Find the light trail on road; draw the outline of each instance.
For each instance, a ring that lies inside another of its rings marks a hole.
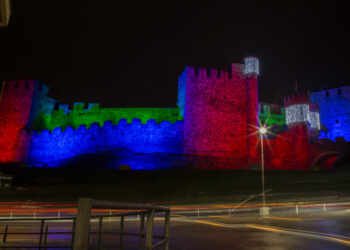
[[[277,217],[265,216],[262,218],[267,219],[282,220],[298,221],[302,220],[304,219],[298,218],[291,218],[281,217]]]
[[[58,217],[66,215],[77,215],[77,203],[63,203],[55,202],[51,203],[47,202],[0,202],[0,216],[4,217],[25,216],[40,216]],[[233,212],[233,208],[235,208],[234,212],[247,210],[246,211],[259,209],[263,204],[255,203],[243,204],[237,207],[237,204],[203,204],[181,205],[174,205],[170,206],[172,212],[180,213],[184,214],[197,212],[204,213],[221,213],[225,211],[229,213]],[[336,210],[350,210],[350,202],[317,203],[311,203],[307,204],[303,203],[295,203],[287,202],[283,203],[279,202],[265,204],[272,209],[296,209],[296,205],[299,210],[304,209],[318,209],[323,210],[327,209]],[[106,214],[116,212],[123,212],[122,210],[100,209],[93,209],[92,214]]]
[[[350,238],[348,237],[337,235],[311,231],[299,230],[282,228],[267,226],[266,226],[247,224],[246,227],[262,230],[281,233],[293,234],[306,237],[316,238],[324,240],[328,240],[333,241],[344,244],[345,245],[350,246]]]
[[[217,227],[228,228],[248,228],[279,233],[291,234],[304,237],[313,238],[335,242],[339,243],[343,245],[350,246],[350,238],[345,236],[324,233],[312,231],[298,230],[284,228],[268,226],[252,224],[228,224],[203,220],[188,219],[184,220],[180,220],[183,221],[208,225]]]

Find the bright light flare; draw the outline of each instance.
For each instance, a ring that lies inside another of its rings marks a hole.
[[[261,134],[265,134],[267,131],[267,129],[265,127],[261,127],[260,129],[259,127],[259,131]]]

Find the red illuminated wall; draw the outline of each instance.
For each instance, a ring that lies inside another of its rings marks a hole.
[[[264,139],[264,147],[266,158],[266,165],[268,169],[298,170],[310,170],[310,145],[308,139],[308,129],[306,124],[300,123],[289,127],[287,131],[281,133],[274,139]]]
[[[258,80],[256,74],[250,74],[246,76],[246,83],[247,89],[246,87],[247,105],[247,149],[249,158],[248,159],[248,164],[257,164],[258,162],[257,143],[259,143],[259,135],[256,133],[259,126],[258,109]]]
[[[9,81],[3,82],[2,90],[0,100],[0,162],[4,163],[15,162],[24,162],[27,151],[28,139],[27,134],[24,128],[27,125],[31,109],[33,95],[35,87],[35,81],[31,80],[24,80],[22,81]]]
[[[201,68],[197,74],[193,67],[187,67],[183,75],[184,76],[183,83],[185,89],[184,126],[184,149],[185,153],[213,156],[217,156],[235,158],[239,162],[245,165],[247,158],[247,142],[246,138],[247,132],[246,120],[247,122],[246,93],[246,85],[245,78],[242,72],[242,64],[234,64],[231,78],[228,72],[222,71],[218,74],[217,70],[210,70],[209,75],[207,69]]]

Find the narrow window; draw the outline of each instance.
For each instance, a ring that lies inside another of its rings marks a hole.
[[[59,110],[59,103],[55,103],[54,108],[54,110]]]
[[[341,95],[342,94],[341,89],[338,89],[338,95]]]
[[[329,97],[329,91],[326,91],[326,97]]]

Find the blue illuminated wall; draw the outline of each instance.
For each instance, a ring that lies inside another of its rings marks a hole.
[[[319,109],[321,125],[320,139],[330,139],[334,141],[336,137],[344,137],[345,141],[350,141],[350,85],[342,87],[315,92],[311,93],[310,99],[313,103],[317,102],[319,105]]]
[[[172,153],[174,154],[182,152],[183,129],[183,121],[178,121],[172,124],[166,120],[157,125],[155,120],[150,120],[145,124],[141,124],[140,119],[134,119],[131,123],[127,123],[127,119],[121,119],[116,126],[110,121],[105,122],[101,128],[98,123],[94,123],[87,130],[85,125],[81,125],[77,130],[71,127],[67,127],[64,132],[59,128],[54,129],[52,132],[45,130],[40,133],[33,132],[28,159],[28,164],[39,166],[59,166],[64,160],[86,154],[91,154],[98,153],[102,151],[121,150],[127,152],[142,153]],[[147,163],[143,168],[147,170]],[[136,167],[131,164],[131,168]]]

